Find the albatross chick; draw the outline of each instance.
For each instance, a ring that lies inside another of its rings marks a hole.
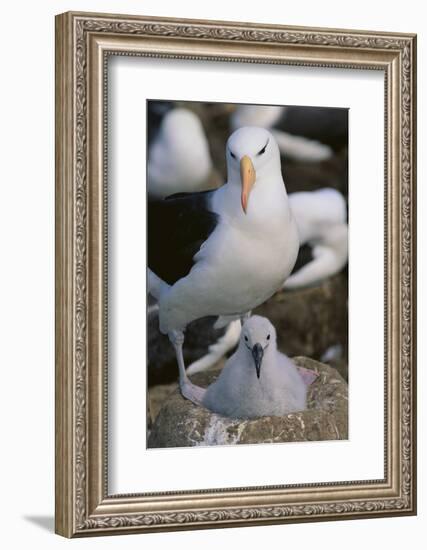
[[[274,327],[267,318],[255,315],[247,320],[243,326],[239,345],[236,351],[227,361],[218,379],[208,387],[202,401],[203,405],[211,411],[228,417],[239,418],[255,418],[263,416],[282,416],[293,412],[305,410],[306,404],[307,386],[316,378],[316,374],[306,370],[300,371],[292,360],[277,350],[276,332]]]

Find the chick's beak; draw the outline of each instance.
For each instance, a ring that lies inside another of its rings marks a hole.
[[[260,376],[260,373],[262,361],[264,353],[264,351],[261,345],[262,344],[257,343],[253,346],[252,351],[252,356],[254,360],[256,371],[257,377],[259,380]]]
[[[246,215],[248,205],[249,195],[254,184],[256,179],[256,173],[252,162],[250,158],[246,155],[241,158],[240,164],[240,170],[242,190],[241,197],[241,202],[242,208]]]

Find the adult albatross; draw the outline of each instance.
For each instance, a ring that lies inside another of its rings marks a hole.
[[[226,323],[233,319],[245,319],[253,309],[272,296],[282,285],[291,272],[297,257],[299,245],[297,228],[290,209],[280,167],[280,155],[277,143],[269,131],[256,127],[245,127],[237,130],[227,139],[226,152],[228,182],[215,191],[177,194],[160,201],[150,201],[148,207],[148,285],[150,293],[159,300],[159,326],[162,333],[167,334],[175,349],[179,370],[179,380],[182,395],[197,404],[201,403],[200,389],[191,383],[186,373],[182,350],[185,328],[191,321],[207,316],[218,316]]]

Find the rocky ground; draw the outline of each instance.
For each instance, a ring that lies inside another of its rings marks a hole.
[[[347,439],[348,435],[348,397],[347,384],[337,371],[329,366],[304,357],[293,358],[297,365],[313,370],[319,375],[310,387],[308,395],[308,406],[307,410],[286,415],[282,417],[262,417],[258,419],[246,420],[226,418],[195,405],[182,397],[177,386],[163,387],[163,401],[158,391],[149,401],[155,416],[148,442],[149,448],[264,443],[274,443]],[[193,382],[205,388],[218,377],[221,369],[215,368],[206,372],[194,375]]]

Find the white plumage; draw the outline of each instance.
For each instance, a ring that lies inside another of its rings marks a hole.
[[[278,351],[277,346],[275,329],[268,319],[255,315],[248,319],[243,326],[239,345],[236,351],[227,361],[218,379],[207,388],[202,400],[202,404],[211,411],[226,416],[236,418],[254,418],[262,416],[282,416],[293,412],[305,410],[306,406],[307,385],[293,362],[285,355]]]
[[[172,330],[183,330],[191,320],[210,315],[232,315],[241,316],[266,300],[277,290],[289,275],[295,262],[299,246],[295,222],[290,211],[286,192],[281,175],[278,150],[273,138],[267,131],[256,128],[244,128],[234,133],[229,140],[227,147],[228,183],[214,192],[211,201],[212,211],[219,215],[219,223],[213,232],[203,244],[195,257],[195,264],[187,276],[179,280],[172,286],[164,287],[160,297],[160,328],[163,333],[168,333]],[[256,172],[256,182],[250,195],[246,214],[241,207],[241,192],[240,159],[250,153]],[[256,154],[270,140],[268,153],[257,159]],[[237,159],[231,157],[231,150]]]
[[[281,118],[286,109],[284,106],[264,105],[249,105],[238,105],[231,115],[230,119],[231,127],[235,129],[246,126],[256,126],[266,128],[272,128]]]

